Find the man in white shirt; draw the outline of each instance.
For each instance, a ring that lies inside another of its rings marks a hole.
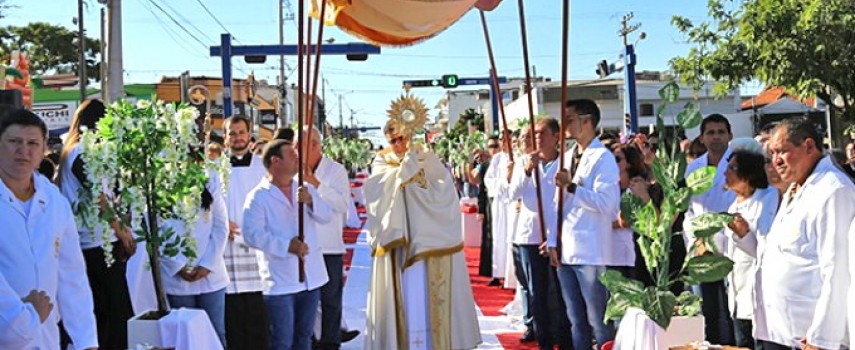
[[[569,169],[560,168],[555,176],[555,183],[558,188],[553,205],[557,206],[558,196],[564,196],[561,218],[562,232],[560,238],[554,228],[549,233],[549,253],[552,264],[558,266],[558,278],[572,328],[573,345],[577,349],[589,349],[594,338],[599,348],[614,337],[614,328],[611,322],[603,323],[609,293],[598,279],[606,270],[606,266],[617,265],[618,259],[614,254],[617,242],[611,226],[618,214],[620,198],[619,171],[616,161],[610,150],[603,146],[596,134],[601,112],[592,100],[569,100],[565,106],[566,110],[565,129],[577,144],[565,155]]]
[[[714,248],[718,254],[723,254],[727,239],[722,230],[714,236],[715,247],[705,247],[700,241],[695,239],[691,231],[691,223],[693,218],[705,213],[715,213],[726,212],[730,205],[735,199],[734,193],[726,189],[724,173],[727,168],[731,151],[728,144],[733,138],[729,121],[723,116],[719,114],[711,114],[702,121],[701,128],[701,141],[707,148],[707,153],[691,162],[687,167],[685,174],[687,176],[697,169],[707,166],[717,167],[712,187],[705,193],[692,196],[690,204],[683,221],[683,226],[688,249],[696,255],[708,254]],[[703,299],[702,308],[702,313],[705,319],[705,333],[708,341],[714,344],[734,344],[734,332],[733,323],[728,311],[727,290],[723,279],[715,282],[703,283],[698,286],[693,286],[694,292]]]
[[[270,350],[310,349],[314,322],[320,300],[320,289],[328,280],[317,232],[318,224],[328,224],[333,216],[333,212],[311,184],[299,184],[296,180],[299,160],[295,146],[284,140],[274,140],[264,147],[263,160],[268,176],[248,195],[244,208],[244,236],[248,244],[262,251],[269,265],[263,276],[265,283],[264,299],[270,318]],[[299,236],[299,203],[303,204],[303,237]]]
[[[249,143],[251,132],[251,123],[245,116],[234,116],[227,119],[225,126],[225,141],[230,164],[227,189],[225,198],[229,222],[229,237],[224,255],[228,275],[230,282],[226,289],[225,315],[226,319],[226,337],[229,349],[251,349],[266,350],[268,346],[268,328],[267,315],[262,295],[263,287],[260,271],[258,252],[246,244],[242,235],[243,222],[243,206],[248,193],[259,184],[266,174],[261,157],[249,152]]]
[[[98,347],[96,323],[93,311],[93,302],[73,215],[69,203],[49,180],[35,172],[41,162],[46,146],[47,127],[39,117],[24,108],[9,112],[0,118],[0,204],[0,221],[3,225],[3,233],[0,237],[0,326],[0,349],[56,349],[60,347],[58,321],[62,321],[76,349],[94,349]],[[50,300],[55,300],[58,308],[51,308]]]
[[[567,331],[570,325],[567,320],[565,304],[561,298],[555,268],[549,264],[549,259],[540,252],[545,242],[543,237],[557,225],[556,208],[552,203],[556,188],[554,180],[557,168],[559,124],[554,118],[544,117],[535,121],[534,130],[536,151],[523,157],[522,166],[514,169],[510,186],[511,199],[521,199],[521,207],[515,235],[514,244],[518,247],[529,294],[529,305],[533,320],[535,337],[541,349],[552,348],[556,339],[561,349],[572,349],[571,338]],[[537,191],[541,194],[543,217],[539,216]],[[536,187],[535,176],[540,175],[540,189]],[[547,232],[541,233],[541,218]],[[537,166],[540,173],[533,172]],[[529,133],[520,137],[530,137]]]
[[[764,251],[758,256],[762,287],[763,308],[766,316],[768,337],[774,344],[765,348],[801,347],[805,349],[837,349],[848,344],[846,328],[846,313],[841,310],[847,306],[847,290],[850,286],[849,265],[849,229],[855,215],[855,186],[845,174],[835,166],[830,156],[823,154],[822,139],[814,125],[805,118],[787,119],[778,126],[770,139],[772,162],[783,181],[791,183],[782,200],[781,205],[767,237]]]
[[[347,172],[343,165],[323,156],[321,149],[321,137],[320,132],[312,126],[312,136],[307,148],[306,155],[306,165],[304,169],[304,181],[316,188],[321,199],[330,206],[333,214],[329,222],[324,224],[319,224],[317,228],[320,246],[325,264],[329,282],[322,287],[320,293],[321,315],[321,333],[315,335],[319,342],[320,349],[340,349],[342,332],[343,258],[346,251],[343,239],[344,220],[347,214],[350,200],[350,190]],[[300,136],[307,135],[304,131]]]

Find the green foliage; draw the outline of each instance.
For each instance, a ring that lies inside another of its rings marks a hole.
[[[653,164],[653,175],[662,188],[664,198],[657,209],[651,201],[644,203],[636,196],[626,193],[621,197],[621,215],[639,235],[637,242],[654,284],[645,288],[640,282],[631,280],[614,271],[610,271],[600,276],[600,280],[611,293],[605,319],[620,319],[628,307],[639,307],[655,322],[663,328],[667,328],[673,315],[694,316],[700,314],[700,298],[684,293],[677,297],[670,291],[672,283],[680,281],[690,284],[719,280],[727,275],[732,268],[733,262],[722,256],[711,254],[700,256],[689,255],[676,276],[671,275],[669,269],[671,239],[675,238],[672,232],[673,222],[677,215],[688,208],[691,195],[704,193],[711,188],[716,169],[712,167],[705,167],[691,173],[686,179],[686,187],[680,187],[686,168],[685,155],[675,146],[680,143],[675,133],[666,134],[664,127],[659,127],[659,144]],[[708,237],[722,229],[732,218],[729,214],[713,214],[700,217],[693,225]],[[680,125],[694,127],[700,121],[696,106],[690,102],[678,118]],[[678,100],[679,88],[675,82],[670,82],[658,92],[665,102],[663,106]],[[664,108],[660,107],[657,117],[657,124],[662,125]],[[666,149],[667,137],[673,138],[671,150]]]
[[[686,56],[671,59],[672,68],[682,80],[698,89],[708,80],[716,81],[713,92],[721,94],[751,80],[757,80],[769,86],[780,86],[802,97],[817,95],[825,101],[831,101],[831,92],[843,96],[843,105],[839,107],[847,121],[855,121],[855,112],[851,108],[855,91],[855,80],[849,78],[855,69],[855,56],[850,45],[855,35],[855,7],[850,0],[782,0],[778,1],[758,0],[745,1],[725,0],[710,0],[708,6],[710,21],[695,23],[687,18],[675,16],[671,23],[694,45]]]
[[[329,137],[324,140],[322,149],[326,156],[341,163],[347,169],[350,174],[354,174],[360,169],[365,169],[370,165],[372,157],[372,153],[370,141],[363,139],[354,139],[335,137]]]
[[[29,54],[30,61],[30,70],[33,76],[46,74],[73,73],[78,72],[78,51],[76,33],[64,27],[43,22],[32,22],[23,27],[9,26],[0,29],[0,61],[8,62],[11,50],[22,50]],[[85,42],[85,49],[87,76],[96,81],[100,81],[100,62],[98,58],[100,53],[100,45],[98,40],[86,37]]]

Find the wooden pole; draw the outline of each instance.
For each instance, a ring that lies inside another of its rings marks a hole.
[[[534,133],[535,122],[533,106],[533,100],[532,93],[534,93],[532,86],[530,64],[528,50],[527,36],[523,0],[518,0],[519,15],[521,31],[522,45],[525,69],[525,86],[526,88],[530,126],[532,129],[531,136],[531,144],[536,146],[535,131]],[[546,233],[544,220],[543,199],[542,201],[540,170],[536,165],[533,169],[537,200],[538,219],[542,242],[546,243]]]
[[[298,76],[297,81],[297,116],[298,132],[303,130],[303,119],[305,112],[303,103],[304,103],[303,87],[304,83],[303,77],[304,46],[304,42],[305,4],[302,0],[298,2],[298,33],[297,72]],[[303,163],[302,159],[304,158],[302,143],[302,137],[297,137],[297,148],[299,156],[298,167],[298,186],[303,186]],[[302,242],[304,239],[304,207],[303,203],[298,203],[298,239]],[[298,262],[299,270],[299,282],[305,282],[305,264],[302,258]]]
[[[491,82],[496,93],[497,103],[499,110],[503,128],[502,130],[504,141],[508,150],[508,155],[510,162],[514,161],[509,129],[507,124],[506,117],[502,100],[502,95],[498,79],[498,73],[495,61],[490,37],[484,12],[483,10],[479,10],[480,17],[486,45],[489,61],[491,68]]]
[[[565,137],[567,112],[565,104],[568,98],[568,91],[567,83],[568,79],[569,26],[570,19],[569,14],[570,4],[570,0],[563,0],[563,14],[562,37],[562,76],[560,132],[559,141],[560,152],[559,159],[559,171],[565,168]],[[561,192],[558,197],[557,210],[557,227],[556,231],[557,237],[557,249],[560,253],[562,243],[564,195]],[[556,189],[563,192],[563,188]]]
[[[324,28],[323,18],[324,18],[326,10],[326,4],[324,3],[321,7],[319,24],[317,42],[314,55],[315,61],[312,84],[310,84],[312,91],[310,96],[308,112],[308,124],[310,129],[314,125],[315,103],[317,95],[319,75],[321,60],[322,47]],[[313,133],[307,131],[306,139],[309,144]],[[307,143],[306,147],[309,147]]]

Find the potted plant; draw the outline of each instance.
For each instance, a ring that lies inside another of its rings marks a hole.
[[[703,319],[700,315],[700,298],[688,292],[684,292],[678,296],[669,290],[671,285],[679,281],[689,285],[720,280],[731,271],[734,262],[719,254],[696,255],[690,251],[680,270],[673,275],[669,270],[670,248],[673,237],[672,224],[679,213],[687,210],[691,196],[704,193],[712,186],[716,168],[711,166],[703,167],[684,177],[687,162],[685,156],[679,149],[678,132],[666,133],[663,113],[667,105],[678,101],[680,87],[674,82],[670,82],[658,92],[665,102],[659,108],[657,114],[657,128],[660,140],[671,138],[670,148],[663,142],[659,142],[652,168],[654,177],[664,193],[662,204],[657,208],[651,200],[645,204],[637,197],[628,193],[621,198],[621,215],[639,235],[637,242],[654,284],[646,288],[641,282],[627,278],[618,272],[611,270],[600,276],[600,280],[611,294],[605,315],[607,319],[621,319],[630,306],[640,309],[665,332],[666,346],[686,345],[687,340],[703,340]],[[732,215],[724,213],[708,213],[696,217],[691,223],[694,236],[699,238],[708,246],[714,248],[711,237],[732,220]],[[702,120],[700,110],[690,101],[676,117],[676,124],[683,129],[697,128]],[[678,316],[678,322],[672,322],[674,316]],[[684,321],[692,324],[686,328]]]
[[[202,159],[197,123],[198,113],[193,107],[141,100],[135,104],[122,100],[108,107],[106,116],[99,121],[97,130],[85,131],[80,138],[90,186],[81,193],[91,204],[78,206],[77,218],[95,233],[105,238],[103,247],[108,264],[112,263],[110,231],[108,223],[117,218],[137,235],[137,242],[144,242],[151,269],[157,301],[157,309],[138,315],[129,321],[129,346],[142,342],[159,346],[160,339],[158,325],[146,325],[146,320],[157,320],[169,313],[168,305],[161,278],[160,255],[174,256],[180,252],[191,259],[196,257],[195,244],[189,233],[199,207],[206,180],[205,165],[197,160]],[[158,220],[178,219],[185,225],[188,235],[178,235],[171,229],[159,229]],[[142,329],[135,328],[135,324],[141,324]],[[147,334],[146,329],[157,333]]]

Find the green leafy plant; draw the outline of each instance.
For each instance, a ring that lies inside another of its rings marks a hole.
[[[716,253],[701,255],[688,254],[680,270],[672,276],[669,270],[671,240],[675,237],[672,232],[672,226],[679,213],[687,210],[692,195],[702,194],[711,188],[717,168],[711,166],[703,167],[684,177],[687,165],[685,154],[680,151],[677,133],[666,134],[663,113],[667,105],[675,103],[679,96],[679,86],[674,82],[670,82],[659,91],[660,96],[665,102],[659,108],[657,114],[657,128],[660,140],[672,137],[673,143],[659,142],[652,168],[655,180],[661,185],[664,197],[658,209],[651,200],[646,203],[634,195],[627,193],[621,198],[621,214],[639,236],[637,243],[654,283],[646,288],[641,282],[627,278],[617,271],[610,270],[600,276],[600,280],[611,293],[606,312],[606,319],[620,319],[629,307],[641,308],[657,325],[667,329],[673,315],[694,316],[700,313],[700,298],[688,292],[684,292],[678,296],[670,291],[670,286],[679,281],[689,284],[717,281],[725,277],[732,270],[733,261]],[[710,247],[715,247],[711,238],[733,219],[731,214],[709,213],[694,218],[692,225],[694,235]],[[680,129],[696,128],[702,121],[700,110],[691,102],[675,117]]]
[[[339,162],[346,168],[351,176],[355,174],[360,169],[367,168],[371,162],[371,146],[370,141],[363,139],[351,139],[336,137],[329,137],[324,140],[323,151],[326,156]]]
[[[90,186],[83,191],[87,201],[77,205],[76,215],[93,233],[101,235],[104,241],[103,248],[109,264],[112,260],[110,223],[117,219],[135,232],[140,242],[144,242],[150,262],[157,298],[159,315],[168,312],[167,302],[161,278],[160,255],[172,256],[181,253],[191,259],[196,257],[195,242],[190,234],[201,205],[201,197],[206,181],[205,166],[201,160],[201,144],[198,138],[196,121],[198,114],[197,109],[183,105],[176,106],[159,101],[153,103],[143,99],[135,105],[123,100],[108,107],[106,116],[99,121],[97,129],[84,132],[81,138],[82,153]],[[184,226],[186,235],[177,235],[172,228],[159,228],[159,220],[178,219]],[[103,206],[98,205],[98,198],[103,198]]]

